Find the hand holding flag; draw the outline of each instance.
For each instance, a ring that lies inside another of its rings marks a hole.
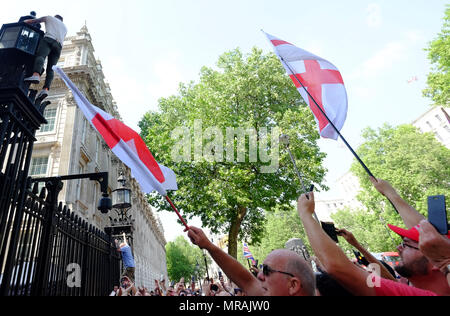
[[[249,249],[248,245],[244,242],[243,245],[243,252],[244,258],[249,259],[251,260],[253,265],[256,265],[256,261],[253,256]]]

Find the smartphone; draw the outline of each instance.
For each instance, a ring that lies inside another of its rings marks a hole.
[[[448,231],[448,226],[446,208],[446,203],[444,195],[439,195],[435,196],[428,196],[428,220],[436,229],[439,233],[443,235],[447,235]]]
[[[366,258],[362,256],[360,252],[353,250],[353,252],[359,264],[367,266],[369,266],[370,263],[368,262]]]
[[[337,243],[339,243],[337,236],[336,229],[334,223],[328,222],[321,222],[322,227],[329,237]]]
[[[218,287],[216,284],[211,284],[210,286],[210,290],[215,291],[217,292],[219,288]]]
[[[218,273],[219,278],[223,277],[222,276],[222,272],[220,270]]]

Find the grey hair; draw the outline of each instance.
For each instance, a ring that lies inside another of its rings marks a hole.
[[[300,256],[295,254],[289,258],[286,264],[286,270],[293,274],[301,280],[302,288],[304,293],[309,296],[315,296],[316,284],[315,275],[310,265]]]

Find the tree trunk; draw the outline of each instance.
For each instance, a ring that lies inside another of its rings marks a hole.
[[[236,259],[237,259],[237,242],[238,236],[240,229],[241,224],[247,212],[247,208],[243,207],[238,207],[237,214],[236,218],[234,220],[231,225],[228,238],[228,254]]]

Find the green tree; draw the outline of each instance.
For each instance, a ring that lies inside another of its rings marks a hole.
[[[356,239],[368,250],[372,252],[378,252],[395,251],[400,240],[394,233],[390,232],[385,219],[386,215],[385,212],[362,209],[353,209],[345,208],[331,215],[332,218],[337,228],[344,228],[353,233]],[[349,255],[353,257],[352,251],[353,247],[346,242],[343,238],[339,237],[339,244],[342,249],[346,250]]]
[[[396,127],[385,125],[376,131],[368,127],[363,133],[364,142],[358,150],[358,154],[376,177],[390,182],[404,200],[425,216],[427,216],[427,196],[440,194],[450,196],[450,185],[449,181],[450,169],[450,150],[439,143],[431,133],[422,133],[416,128],[410,125],[403,125]],[[393,250],[397,239],[396,235],[388,232],[385,227],[387,223],[404,227],[402,220],[391,205],[373,186],[363,168],[356,161],[352,166],[351,171],[358,177],[362,189],[358,195],[358,199],[366,209],[362,210],[344,210],[332,216],[338,226],[351,230],[360,241],[372,251],[384,251]]]
[[[428,86],[424,91],[424,96],[431,98],[435,103],[435,105],[448,106],[450,103],[450,28],[450,5],[447,5],[445,13],[444,22],[441,33],[439,33],[437,38],[431,42],[427,50],[429,53],[428,57],[433,66],[433,70],[428,76],[427,82]]]
[[[219,56],[216,69],[202,67],[198,83],[180,84],[179,95],[159,100],[159,112],[148,112],[140,122],[141,134],[158,161],[174,170],[177,175],[179,190],[172,194],[172,198],[186,217],[200,216],[204,227],[208,227],[214,233],[229,235],[229,254],[237,258],[237,240],[251,240],[256,243],[261,239],[266,214],[276,206],[285,210],[290,208],[290,203],[299,196],[299,184],[286,151],[281,151],[278,159],[278,137],[272,138],[266,145],[262,130],[266,127],[269,134],[279,128],[291,138],[293,153],[304,174],[306,183],[313,183],[325,189],[322,183],[326,170],[321,165],[326,154],[321,153],[316,143],[319,137],[312,114],[305,104],[274,54],[264,55],[261,50],[255,48],[246,57],[237,49]],[[239,147],[237,138],[232,135],[230,144],[224,135],[229,136],[228,128],[239,128],[258,131],[256,142],[249,137],[245,137],[245,148],[256,145],[259,159],[255,159],[256,155]],[[159,196],[152,194],[148,200],[155,208],[171,211],[166,202]],[[202,137],[198,135],[198,121],[205,128],[215,127],[210,135]],[[245,154],[243,162],[230,162],[229,157],[235,158],[236,154]],[[273,166],[274,162],[280,166],[268,173],[262,169]],[[272,159],[261,159],[268,148]],[[209,159],[195,159],[200,145],[200,154]],[[232,149],[225,149],[229,143]]]
[[[255,259],[258,259],[261,264],[269,253],[276,249],[284,249],[286,242],[293,238],[300,238],[307,247],[309,254],[312,255],[311,248],[302,224],[295,207],[291,207],[291,209],[287,211],[283,211],[278,209],[266,215],[267,219],[263,236],[259,244],[250,244],[249,247]],[[243,264],[247,265],[246,261],[243,257],[243,246],[240,247],[241,252],[237,259]]]
[[[189,243],[183,236],[179,236],[174,242],[170,242],[166,244],[166,255],[168,275],[170,279],[178,282],[184,276],[186,283],[188,283],[192,276],[199,277],[206,275],[206,269],[202,251],[197,247]],[[211,264],[211,259],[207,257],[208,264]],[[197,263],[199,266],[197,271],[196,267]]]

